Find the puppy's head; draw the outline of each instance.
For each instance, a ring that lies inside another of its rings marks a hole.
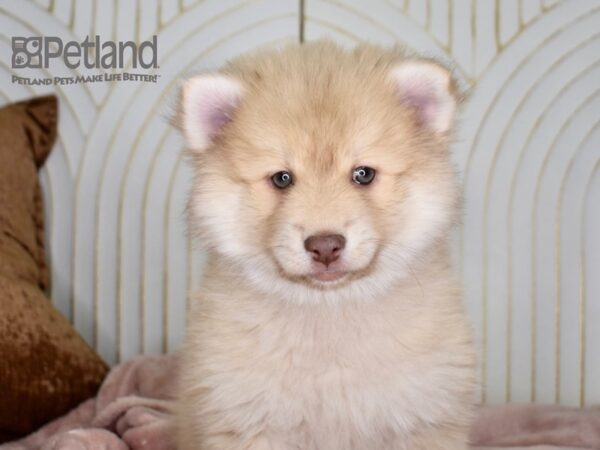
[[[457,189],[447,147],[456,107],[452,78],[445,68],[429,60],[407,59],[401,53],[365,46],[347,52],[331,44],[316,44],[254,54],[235,60],[218,73],[193,77],[184,83],[181,96],[181,126],[193,159],[195,179],[190,202],[191,227],[208,247],[235,266],[259,287],[296,299],[371,296],[410,273],[413,262],[431,250],[446,234],[456,209]]]

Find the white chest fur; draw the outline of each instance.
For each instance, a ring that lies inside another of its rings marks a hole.
[[[469,335],[456,300],[443,296],[426,300],[389,297],[378,302],[347,305],[292,305],[267,299],[254,299],[242,294],[234,303],[230,297],[208,296],[202,299],[192,317],[185,355],[183,381],[184,394],[196,399],[190,406],[201,430],[204,423],[218,424],[210,432],[227,433],[245,433],[250,437],[268,433],[269,442],[279,442],[282,448],[337,448],[341,449],[392,448],[385,443],[427,424],[442,424],[455,419],[456,414],[466,414],[465,392],[471,388],[472,356],[469,349]]]

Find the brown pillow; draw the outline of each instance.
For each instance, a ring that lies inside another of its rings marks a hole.
[[[63,316],[55,310],[44,292],[49,286],[49,276],[45,258],[42,202],[37,173],[48,155],[56,138],[57,101],[55,96],[46,96],[6,106],[0,109],[0,442],[30,433],[48,421],[63,414],[95,393],[107,371],[107,365],[82,339]]]

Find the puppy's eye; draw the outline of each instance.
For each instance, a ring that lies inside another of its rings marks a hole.
[[[293,182],[292,176],[289,172],[285,171],[281,171],[274,174],[271,178],[273,184],[276,188],[280,189],[284,189],[290,186]]]
[[[367,185],[371,183],[375,177],[376,173],[375,169],[365,166],[362,166],[355,168],[352,174],[352,181],[357,184],[362,185]]]

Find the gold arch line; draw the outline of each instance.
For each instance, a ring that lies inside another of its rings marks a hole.
[[[468,180],[474,154],[474,149],[478,147],[482,129],[492,111],[500,98],[500,94],[513,79],[515,75],[522,70],[523,64],[513,68],[508,77],[504,79],[501,86],[496,92],[490,103],[487,107],[470,147],[466,165],[464,171],[464,180],[463,193]],[[482,354],[481,370],[482,370],[481,376],[484,381],[487,379],[487,343],[488,323],[487,318],[488,314],[487,295],[487,270],[485,267],[483,271],[482,302],[482,316],[481,320],[482,326],[481,348]],[[588,19],[590,15],[600,10],[600,7],[596,7],[590,12],[583,13],[568,23],[555,30],[526,55],[528,57],[557,37],[565,30],[584,20]],[[464,226],[459,229],[460,260],[464,260]],[[485,386],[485,382],[482,382],[482,392],[481,394],[482,402],[485,403],[487,394]],[[485,248],[484,250],[484,265],[487,258]]]
[[[554,153],[558,142],[563,133],[571,124],[576,116],[593,100],[599,95],[600,89],[598,89],[576,108],[567,120],[562,124],[561,128],[557,131],[549,149],[546,153],[536,181],[536,187],[534,197],[533,205],[539,204],[540,185],[540,181],[544,176],[550,156]],[[560,304],[560,288],[559,279],[555,277],[557,296],[557,300],[555,306],[555,325],[556,337],[555,344],[556,350],[555,379],[555,401],[557,404],[560,400]],[[537,268],[537,259],[535,250],[537,247],[537,235],[534,231],[537,225],[537,216],[535,206],[532,210],[532,249],[532,266]],[[555,249],[555,276],[557,272],[557,259],[559,254]],[[535,274],[533,279],[536,280]]]
[[[504,148],[507,135],[507,130],[510,130],[516,118],[528,101],[532,92],[538,87],[539,81],[547,77],[548,74],[559,66],[567,59],[584,47],[595,41],[600,36],[600,32],[593,34],[593,35],[569,50],[569,52],[564,54],[551,65],[541,78],[537,79],[527,90],[514,110],[504,129],[501,137],[494,149],[492,162],[488,171],[486,178],[486,185],[484,197],[484,230],[488,230],[489,224],[489,216],[490,196],[491,186],[495,177],[495,169],[501,149]],[[512,328],[512,306],[513,302],[511,286],[511,280],[512,274],[511,269],[510,258],[507,263],[509,279],[508,281],[507,316],[507,324],[506,373],[505,398],[508,403],[511,399],[511,376],[512,340],[511,336]],[[484,253],[486,257],[483,262],[484,264],[484,274],[487,274],[488,268],[488,239],[484,239]],[[561,88],[557,95],[561,95],[568,86],[572,85],[572,81]],[[508,256],[510,257],[512,252],[510,239],[508,242]],[[487,302],[487,288],[484,292],[484,298]],[[507,217],[510,217],[510,210],[507,210]],[[577,79],[584,71],[574,77]],[[518,165],[516,165],[516,171],[518,171]],[[513,175],[513,183],[515,178]]]
[[[529,132],[526,141],[521,147],[516,165],[517,169],[513,173],[510,184],[510,191],[508,209],[509,212],[513,210],[518,169],[523,161],[526,151],[530,146],[532,139],[544,120],[565,91],[569,90],[573,86],[583,77],[600,65],[600,61],[596,61],[580,72],[564,86],[561,89],[548,105],[541,115],[539,115]],[[537,342],[535,331],[537,328],[537,324],[535,302],[536,294],[534,281],[532,278],[531,305],[532,310],[531,343],[532,348],[531,357],[531,365],[532,369],[531,376],[531,392],[530,401],[535,403],[536,397],[536,390],[535,386],[536,374],[536,366],[535,362]],[[507,218],[507,227],[508,243],[512,242],[512,228],[509,216]],[[511,285],[512,273],[512,265],[509,265],[509,279],[508,284]],[[512,246],[508,246],[510,260],[512,257]],[[532,276],[534,272],[534,268],[532,267]]]
[[[383,31],[397,41],[406,41],[391,30],[370,17],[342,2],[334,0],[330,0],[329,3],[358,17]],[[427,33],[423,26],[414,21],[409,15],[404,16],[404,18],[413,23],[416,27],[420,28],[431,42],[448,57],[451,57],[450,52],[445,46],[441,45],[434,36]],[[472,79],[466,72],[465,69],[457,64],[455,67],[461,75],[462,79],[466,81],[470,84],[474,83]],[[316,18],[308,17],[306,19],[317,22]],[[341,29],[337,25],[334,29]],[[328,22],[321,20],[323,24]],[[358,41],[363,41],[359,37]]]
[[[581,255],[580,298],[580,303],[579,307],[580,311],[580,397],[580,407],[586,407],[585,391],[586,381],[586,365],[585,361],[586,345],[586,311],[587,307],[585,287],[586,286],[587,274],[585,252],[582,250]],[[580,222],[580,248],[584,249],[585,233],[585,214],[586,208],[589,198],[589,192],[596,174],[600,168],[600,159],[598,159],[592,170],[591,175],[586,185]]]
[[[557,204],[555,210],[555,236],[556,262],[555,267],[556,271],[557,291],[557,311],[556,322],[557,326],[556,335],[557,356],[556,365],[556,403],[560,403],[560,386],[561,382],[560,357],[560,333],[561,327],[560,308],[562,297],[560,289],[561,271],[562,266],[561,259],[562,250],[561,247],[561,225],[560,214],[562,207],[565,190],[565,184],[566,180],[570,175],[575,160],[582,150],[587,147],[587,143],[590,139],[600,128],[600,120],[598,120],[588,131],[581,141],[581,144],[570,156],[566,171],[562,174]],[[583,285],[580,285],[580,300],[585,297],[585,289]],[[580,380],[585,381],[585,374],[580,372]],[[580,340],[580,357],[584,343]],[[583,396],[582,386],[580,383],[580,400]],[[596,90],[596,95],[590,99],[596,99],[600,98]],[[584,248],[580,247],[580,258]],[[591,100],[586,102],[586,106],[592,102]],[[581,279],[581,270],[580,272],[580,281]],[[580,331],[580,339],[581,339],[581,329]],[[582,363],[580,359],[580,368]]]

